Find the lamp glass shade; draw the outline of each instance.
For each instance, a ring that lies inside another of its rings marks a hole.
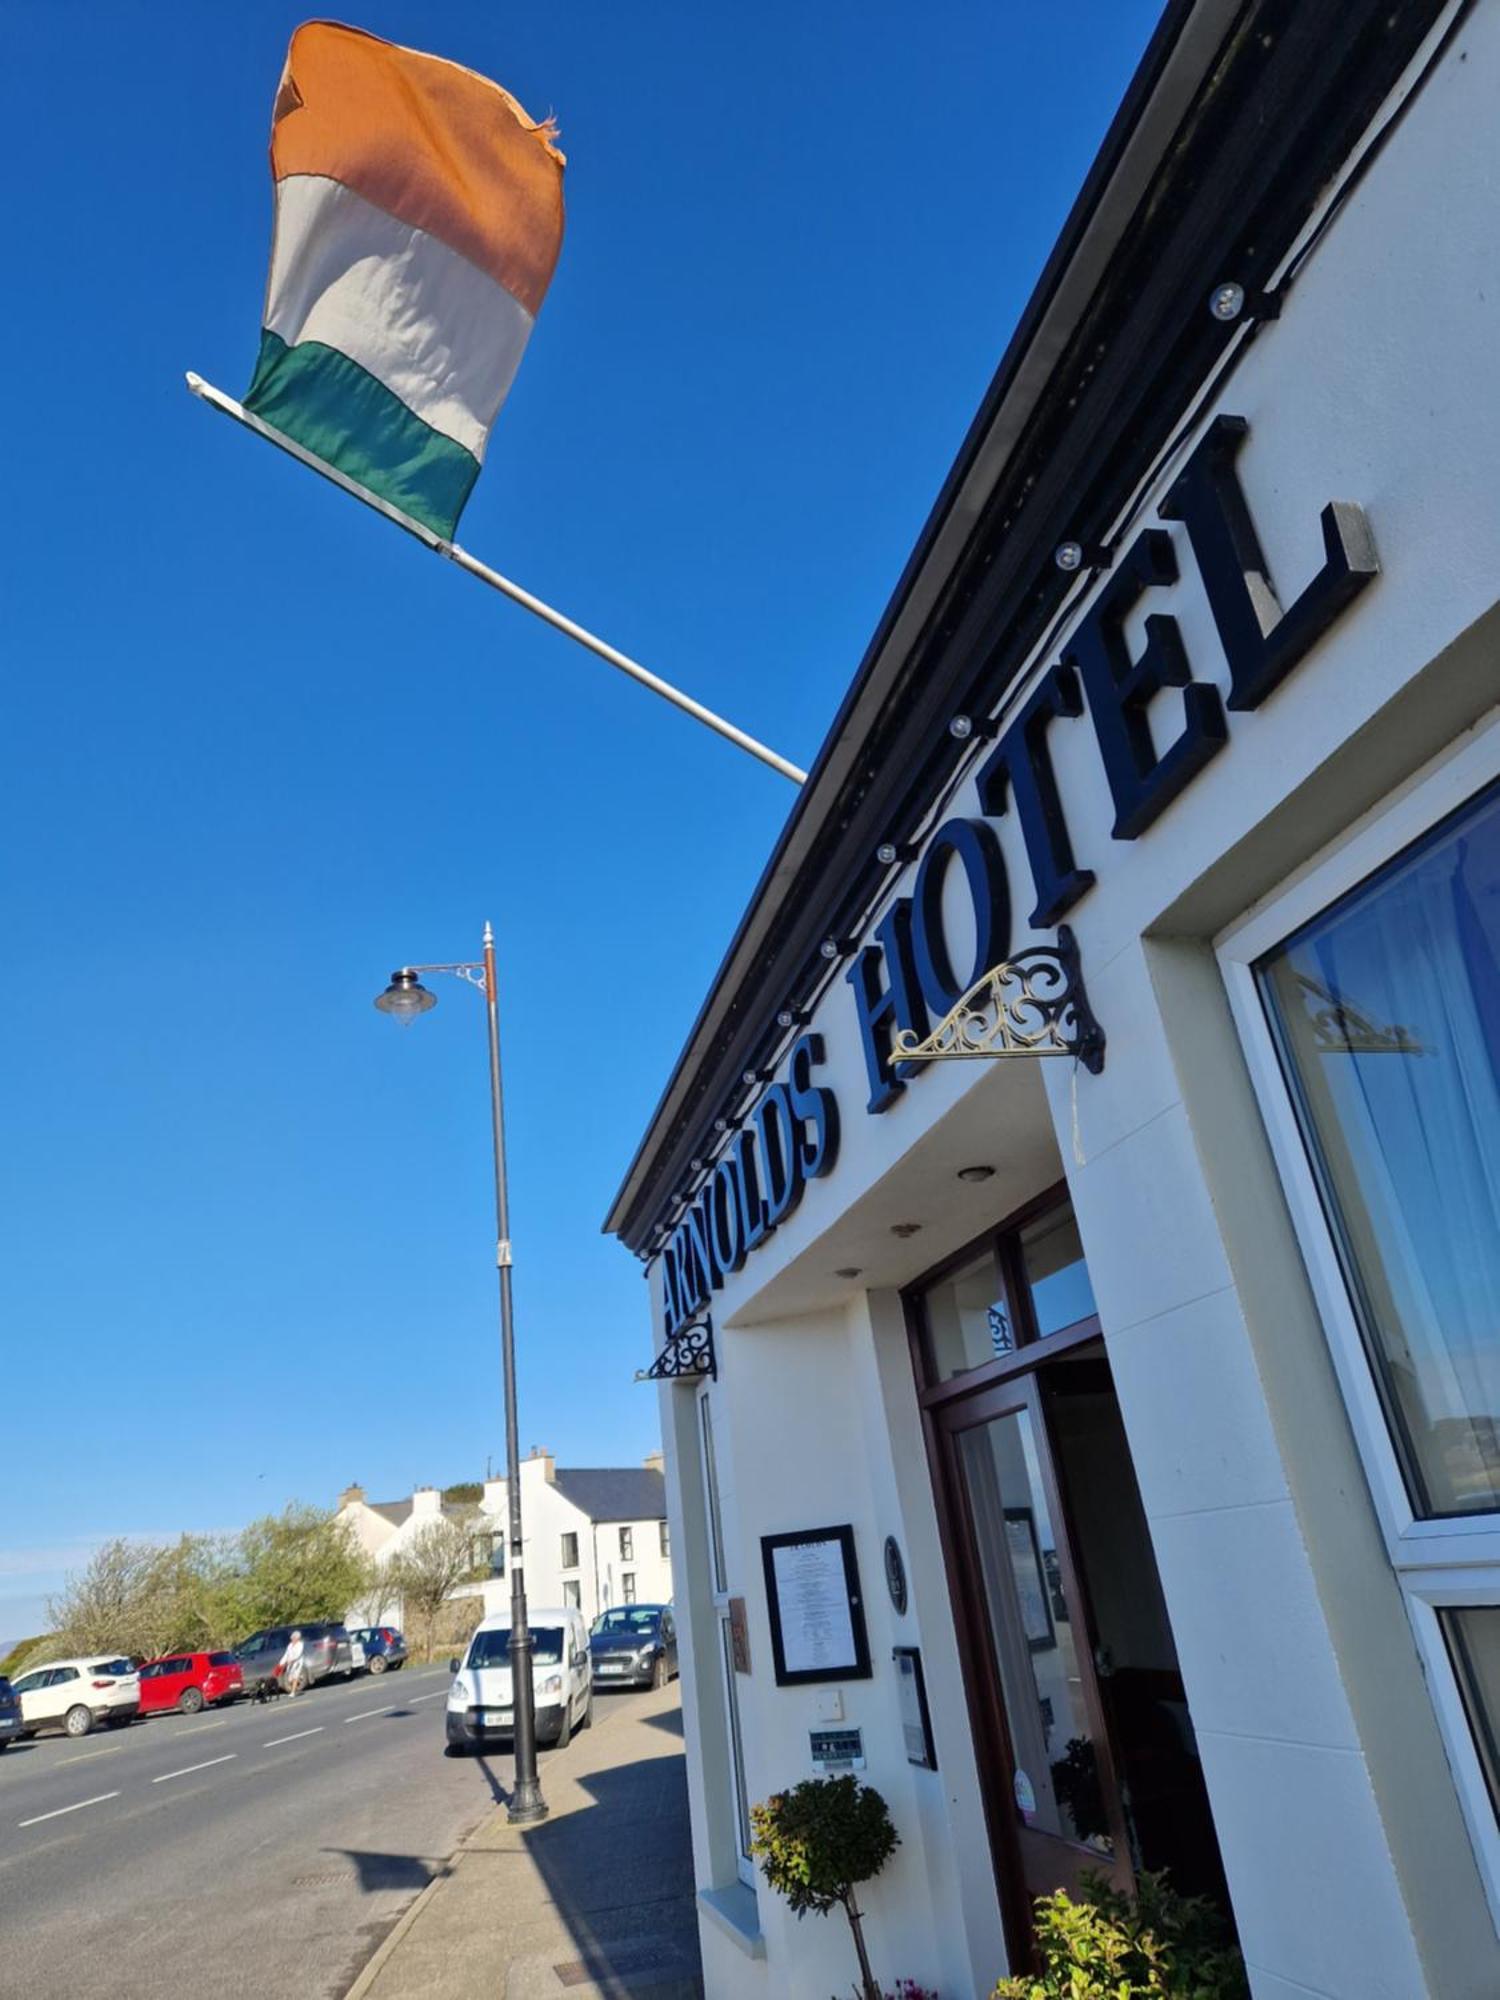
[[[407,1025],[436,1004],[436,995],[424,987],[414,972],[399,970],[392,975],[390,984],[374,1001],[375,1007],[403,1025]]]

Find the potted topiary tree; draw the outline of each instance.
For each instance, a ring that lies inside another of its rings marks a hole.
[[[753,1849],[769,1885],[786,1899],[799,1919],[810,1910],[823,1915],[840,1903],[850,1924],[860,1969],[859,2000],[882,2000],[882,1992],[871,1971],[854,1889],[878,1873],[900,1843],[882,1795],[850,1776],[805,1781],[752,1807]]]

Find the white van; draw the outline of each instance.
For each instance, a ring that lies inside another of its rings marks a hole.
[[[567,1744],[574,1728],[587,1728],[592,1720],[592,1672],[588,1632],[577,1607],[527,1609],[531,1642],[537,1742],[561,1747]],[[511,1617],[509,1611],[486,1618],[476,1629],[462,1662],[455,1658],[449,1665],[453,1676],[446,1707],[446,1733],[449,1752],[458,1754],[513,1737],[512,1685],[509,1658]]]

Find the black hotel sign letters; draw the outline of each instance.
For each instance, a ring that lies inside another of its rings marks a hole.
[[[1225,710],[1252,711],[1261,706],[1379,570],[1363,509],[1336,501],[1321,510],[1324,563],[1293,604],[1283,609],[1274,591],[1235,465],[1249,428],[1241,416],[1216,416],[1157,509],[1161,518],[1183,525],[1230,672],[1228,693],[1194,677],[1178,621],[1169,612],[1148,612],[1143,649],[1132,658],[1124,636],[1126,621],[1148,595],[1179,580],[1174,541],[1161,527],[1147,527],[1122,552],[1061,654],[1011,721],[977,776],[982,818],[949,818],[927,840],[910,895],[896,899],[848,968],[870,1087],[867,1111],[881,1114],[896,1100],[916,1066],[892,1060],[892,1036],[903,1029],[920,1041],[986,973],[1011,955],[1012,909],[1007,869],[992,821],[1015,808],[1037,898],[1028,920],[1031,930],[1053,927],[1094,885],[1094,871],[1078,866],[1048,747],[1053,725],[1081,718],[1086,704],[1114,807],[1113,839],[1138,839],[1229,740]],[[796,1206],[806,1180],[830,1172],[837,1154],[838,1116],[833,1094],[810,1079],[824,1052],[818,1034],[804,1034],[793,1047],[784,1078],[771,1084],[714,1168],[662,1253],[669,1338]],[[960,867],[974,914],[973,963],[955,967],[941,912],[947,874]],[[1165,690],[1180,690],[1180,727],[1159,750],[1146,716],[1151,702]]]

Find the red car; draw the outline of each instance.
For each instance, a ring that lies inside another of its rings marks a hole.
[[[140,1666],[140,1711],[142,1715],[175,1709],[191,1715],[207,1705],[234,1699],[243,1693],[242,1669],[230,1652],[200,1653],[168,1655]]]

